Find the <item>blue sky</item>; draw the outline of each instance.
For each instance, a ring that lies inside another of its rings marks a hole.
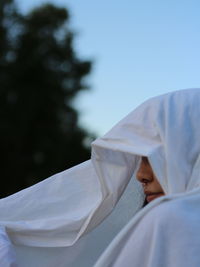
[[[93,70],[86,80],[92,90],[80,94],[74,103],[81,113],[80,124],[100,136],[107,132],[111,127],[141,103],[151,97],[171,91],[187,88],[200,87],[200,0],[169,0],[165,1],[157,0],[98,0],[53,0],[49,1],[35,0],[16,0],[22,12],[27,12],[31,8],[46,2],[51,2],[69,8],[71,15],[71,27],[76,31],[75,46],[79,57],[83,59],[91,59],[93,63]]]

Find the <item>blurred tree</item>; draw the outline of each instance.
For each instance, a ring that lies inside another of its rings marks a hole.
[[[92,138],[86,131],[78,126],[78,114],[72,105],[72,101],[77,93],[88,88],[85,79],[91,69],[91,62],[78,59],[73,48],[73,34],[69,26],[69,15],[66,9],[47,4],[34,10],[27,15],[19,14],[12,0],[3,0],[0,4],[0,122],[1,172],[0,197],[3,197],[35,183],[53,174],[86,160],[90,157],[90,150],[84,145],[85,141]]]

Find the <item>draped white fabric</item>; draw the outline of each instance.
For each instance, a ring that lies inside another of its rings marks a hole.
[[[18,265],[20,267],[66,267],[93,266],[104,249],[105,251],[94,267],[128,266],[159,267],[157,266],[172,267],[200,266],[200,262],[195,255],[200,247],[200,243],[197,238],[200,209],[199,203],[200,197],[200,144],[199,140],[200,130],[198,120],[200,116],[200,89],[189,89],[171,93],[148,100],[116,125],[104,136],[94,141],[92,145],[92,156],[91,160],[49,178],[44,181],[4,199],[0,200],[0,224],[1,228],[0,243],[3,249],[0,250],[0,262],[4,261],[6,267]],[[135,215],[133,216],[142,204],[143,198],[139,185],[132,177],[138,166],[140,155],[147,156],[158,179],[166,194],[165,196],[153,201]],[[188,254],[188,261],[180,259],[180,255],[184,257],[182,251],[187,251],[191,242],[195,246]],[[115,211],[101,224],[104,218],[112,211],[125,189],[124,197],[118,204]],[[177,247],[176,252],[167,248],[174,243]],[[115,235],[116,236],[113,242],[105,249]],[[178,227],[186,216],[183,226]],[[185,231],[190,225],[190,232]]]
[[[63,247],[48,247],[37,247],[23,246],[15,245],[15,248],[17,256],[17,261],[20,267],[56,267],[54,266],[63,267],[69,266],[72,267],[86,267],[93,266],[99,257],[111,241],[126,223],[129,221],[136,211],[137,207],[141,206],[143,202],[143,196],[141,193],[140,188],[134,179],[132,179],[127,188],[126,193],[122,197],[116,207],[113,213],[101,224],[94,230],[88,234],[81,237],[73,246]]]
[[[112,182],[100,180],[96,174],[91,161],[87,161],[75,167],[53,176],[35,185],[8,197],[0,200],[0,222],[1,228],[0,243],[1,247],[0,254],[0,262],[6,262],[1,266],[10,267],[56,267],[79,267],[77,266],[86,267],[93,266],[98,258],[113,238],[142,205],[143,201],[143,195],[140,187],[136,180],[132,179],[123,197],[117,206],[113,214],[91,233],[87,234],[97,225],[110,213],[130,179],[130,176],[122,182]],[[85,234],[80,240],[79,237]],[[121,171],[118,166],[117,171]]]
[[[100,140],[95,143],[95,153],[102,159],[106,160],[106,154],[108,149],[116,153],[121,152],[140,155],[147,156],[156,175],[165,192],[166,196],[154,200],[143,209],[133,218],[129,222],[116,237],[103,254],[95,265],[95,267],[118,267],[122,266],[126,267],[131,266],[154,267],[186,267],[190,266],[195,267],[200,266],[200,260],[199,256],[200,248],[200,232],[199,228],[200,216],[200,144],[199,140],[200,132],[199,120],[200,114],[200,89],[189,89],[171,93],[151,99],[146,102],[125,118]],[[103,163],[99,168],[104,172]]]
[[[10,241],[8,236],[7,235],[4,227],[0,227],[0,246],[1,266],[6,267],[17,267],[16,260],[16,255],[13,246]]]

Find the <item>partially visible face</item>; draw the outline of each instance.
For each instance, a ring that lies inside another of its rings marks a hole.
[[[146,195],[146,199],[148,203],[157,198],[164,195],[165,194],[152,169],[147,157],[142,157],[141,163],[136,175],[137,180],[142,184],[145,195]]]

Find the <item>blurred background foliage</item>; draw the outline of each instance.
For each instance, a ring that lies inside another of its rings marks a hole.
[[[78,112],[73,106],[73,101],[79,92],[89,88],[86,82],[86,78],[91,70],[91,62],[79,59],[73,47],[73,41],[74,35],[70,28],[69,13],[67,9],[47,4],[33,10],[28,14],[24,15],[20,14],[12,0],[1,0],[0,5],[0,132],[1,164],[0,197],[4,197],[33,184],[53,174],[73,166],[90,158],[90,149],[88,145],[94,138],[94,136],[78,126]]]

